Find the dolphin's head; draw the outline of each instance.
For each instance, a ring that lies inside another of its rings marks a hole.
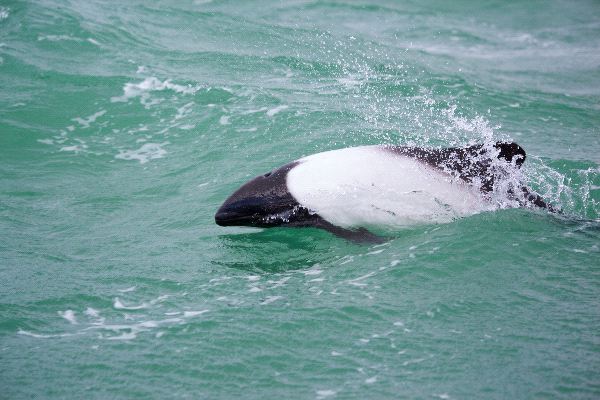
[[[285,165],[273,171],[257,177],[243,185],[228,198],[218,210],[215,216],[215,222],[222,226],[238,226],[269,227],[278,226],[290,222],[298,212],[301,207],[289,192],[286,183],[287,174],[298,162],[294,162]]]

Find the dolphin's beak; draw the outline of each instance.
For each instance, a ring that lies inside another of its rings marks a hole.
[[[215,215],[215,221],[217,225],[224,226],[230,226],[233,218],[231,213],[223,210],[219,209]]]
[[[256,224],[264,213],[263,209],[268,208],[268,203],[265,198],[258,197],[240,198],[233,198],[233,195],[224,202],[215,215],[215,222],[221,226],[252,226]]]
[[[287,172],[298,163],[294,162],[285,165],[272,172],[257,177],[244,184],[230,196],[224,202],[215,214],[215,223],[221,226],[246,226],[263,227],[278,226],[287,221],[277,217],[283,214],[290,215],[299,204],[287,190],[286,181]]]
[[[240,205],[232,202],[226,201],[218,210],[215,216],[215,221],[217,225],[224,226],[235,226],[244,225],[244,221],[246,221],[250,219],[248,214],[244,212],[243,208],[238,206]]]

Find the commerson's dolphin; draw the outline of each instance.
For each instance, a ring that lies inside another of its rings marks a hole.
[[[416,224],[449,222],[455,219],[495,208],[491,195],[498,190],[500,180],[522,166],[526,157],[525,151],[516,143],[499,142],[489,145],[475,145],[463,148],[431,148],[390,146],[386,145],[354,147],[314,154],[292,162],[251,180],[236,191],[224,202],[215,215],[215,222],[221,226],[286,227],[315,227],[324,229],[338,236],[357,242],[377,242],[383,239],[367,230],[373,227],[392,229]],[[502,186],[507,198],[522,206],[545,208],[555,212],[554,208],[522,184]]]

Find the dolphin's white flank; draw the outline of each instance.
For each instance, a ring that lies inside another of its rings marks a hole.
[[[298,164],[289,171],[287,177],[287,189],[300,205],[319,215],[328,222],[341,227],[348,228],[376,226],[393,228],[422,223],[447,223],[456,218],[470,215],[492,208],[479,189],[448,173],[409,156],[398,155],[384,149],[380,146],[362,146],[319,153],[300,159]]]

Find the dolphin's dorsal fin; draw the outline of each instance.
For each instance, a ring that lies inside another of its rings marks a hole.
[[[480,144],[462,148],[461,147],[445,148],[428,148],[397,146],[385,146],[384,148],[398,154],[413,157],[434,167],[456,176],[469,183],[473,182],[477,178],[481,183],[481,192],[490,192],[493,188],[494,177],[489,170],[492,163],[492,157],[496,156],[499,159],[504,160],[510,163],[514,160],[516,165],[520,168],[524,162],[526,157],[525,151],[517,144],[512,142],[497,142],[493,147],[497,154],[493,154],[490,148]]]

